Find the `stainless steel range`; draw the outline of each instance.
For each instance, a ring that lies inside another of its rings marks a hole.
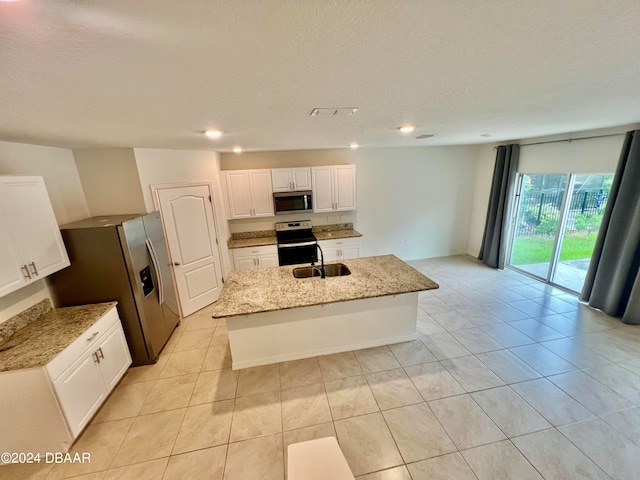
[[[311,221],[307,220],[302,221],[286,222],[280,222],[275,224],[276,234],[278,245],[278,251],[279,265],[291,265],[317,262],[317,240],[312,231]]]

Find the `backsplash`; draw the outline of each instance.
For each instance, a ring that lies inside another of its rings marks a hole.
[[[42,300],[21,313],[10,318],[1,324],[0,325],[0,344],[4,343],[17,331],[31,323],[49,311],[53,309],[50,299],[47,298]]]

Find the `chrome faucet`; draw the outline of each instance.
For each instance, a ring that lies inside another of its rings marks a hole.
[[[322,279],[326,278],[326,274],[325,270],[323,252],[320,246],[316,241],[315,245],[320,252],[321,261],[320,274],[320,275]],[[311,263],[312,267],[313,266],[315,262],[313,260]]]

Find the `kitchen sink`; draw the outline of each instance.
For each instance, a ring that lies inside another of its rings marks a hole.
[[[326,277],[330,277],[350,275],[352,273],[347,266],[341,263],[335,264],[328,264],[324,266]],[[295,278],[301,278],[320,277],[321,275],[320,266],[316,265],[315,266],[301,267],[293,269],[293,274]]]

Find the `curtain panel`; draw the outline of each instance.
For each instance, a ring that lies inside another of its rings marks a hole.
[[[518,167],[519,153],[519,145],[498,146],[484,232],[480,253],[478,257],[483,263],[493,268],[504,269],[506,257],[509,215],[510,205]]]
[[[624,323],[633,324],[640,324],[640,147],[640,130],[627,132],[606,208],[583,289],[580,298],[591,306],[599,309],[612,316],[621,317]]]

